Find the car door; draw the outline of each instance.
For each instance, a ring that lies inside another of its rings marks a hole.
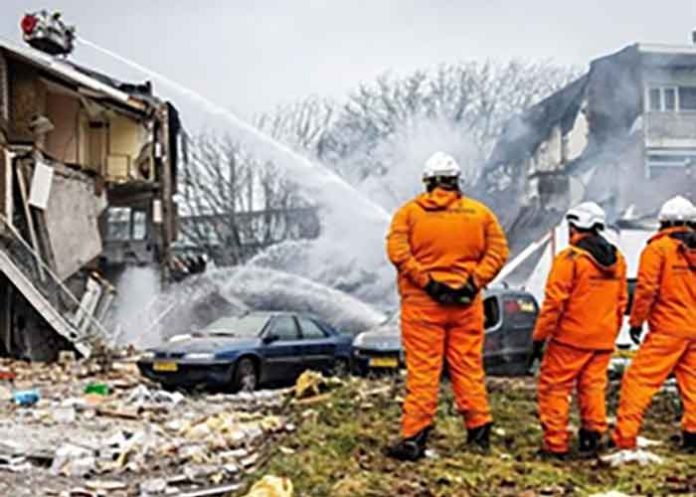
[[[333,365],[337,346],[335,338],[331,336],[321,327],[315,322],[307,317],[298,317],[303,346],[303,368],[321,371],[329,371]]]
[[[274,316],[264,333],[262,351],[264,359],[264,376],[267,381],[292,381],[298,376],[301,370],[302,359],[302,342],[297,324],[293,316]]]
[[[484,362],[486,366],[494,366],[503,361],[502,355],[503,353],[504,343],[500,302],[496,295],[488,296],[484,301],[484,313],[485,317],[484,326],[485,330],[484,347]]]
[[[531,295],[514,294],[502,296],[502,300],[504,337],[503,345],[508,361],[515,362],[526,363],[532,348],[533,332],[538,312],[538,306],[535,300]]]

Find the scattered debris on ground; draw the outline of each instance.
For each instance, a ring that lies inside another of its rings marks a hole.
[[[133,362],[116,362],[106,370],[97,364],[72,361],[48,365],[36,363],[0,362],[0,369],[6,378],[0,384],[0,495],[24,496],[47,495],[114,496],[155,495],[226,495],[241,488],[239,481],[245,473],[252,472],[263,462],[276,437],[296,429],[281,413],[291,394],[291,389],[249,393],[184,395],[179,392],[166,392],[142,379]]]
[[[536,414],[534,379],[489,379],[488,384],[497,425],[493,433],[494,449],[486,456],[466,448],[466,434],[446,386],[428,458],[417,463],[397,463],[382,456],[382,447],[397,434],[403,390],[402,375],[365,379],[328,379],[312,372],[304,374],[292,388],[236,394],[168,392],[140,377],[133,361],[118,361],[110,365],[70,360],[50,365],[0,361],[0,495],[22,496],[95,497],[176,496],[180,497],[405,496],[494,496],[498,497],[692,495],[696,492],[696,460],[678,451],[670,437],[678,431],[679,408],[674,392],[667,388],[658,396],[648,418],[640,451],[660,459],[662,464],[612,464],[612,459],[576,459],[569,463],[542,461],[535,455],[541,435]],[[18,393],[34,391],[39,398],[29,403],[15,401]],[[610,395],[610,408],[614,410],[617,386],[614,381]]]
[[[623,450],[610,454],[601,457],[601,461],[608,464],[613,467],[617,467],[622,465],[634,463],[643,466],[648,466],[658,464],[663,464],[664,460],[663,458],[651,452],[640,449],[634,450]]]
[[[293,497],[293,486],[290,479],[267,475],[253,485],[249,492],[245,497]]]

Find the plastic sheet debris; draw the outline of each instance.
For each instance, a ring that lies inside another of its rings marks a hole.
[[[127,399],[128,403],[141,407],[151,405],[161,405],[176,406],[185,400],[184,395],[179,392],[168,392],[163,390],[151,389],[144,385],[140,385],[133,389]]]
[[[609,455],[603,456],[600,458],[603,462],[608,464],[612,467],[618,467],[626,464],[630,464],[634,463],[643,466],[658,465],[664,462],[663,458],[646,450],[638,449],[636,450],[622,450]]]
[[[12,381],[16,378],[16,374],[14,372],[4,369],[0,369],[0,381]]]
[[[644,449],[648,448],[662,445],[662,442],[653,440],[640,436],[638,436],[636,441],[638,449]]]
[[[26,407],[31,406],[35,404],[39,401],[41,397],[39,391],[35,389],[30,390],[26,390],[16,391],[13,394],[13,399],[15,403],[20,406]]]
[[[255,483],[245,497],[292,497],[294,492],[292,482],[287,478],[278,477],[270,475],[266,475],[262,479]]]
[[[110,394],[110,389],[108,385],[104,383],[100,382],[92,382],[85,386],[84,391],[85,395],[95,395],[106,396]]]
[[[157,479],[146,480],[140,484],[140,490],[142,494],[149,495],[157,495],[164,494],[168,488],[168,484],[166,480],[162,478],[155,478]]]
[[[66,444],[57,449],[50,470],[53,475],[61,475],[83,477],[92,472],[96,469],[96,459],[94,451],[80,446],[70,444]]]

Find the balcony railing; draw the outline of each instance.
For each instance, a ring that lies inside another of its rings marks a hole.
[[[91,312],[84,308],[79,300],[42,259],[39,255],[4,217],[0,215],[0,248],[9,259],[14,266],[43,298],[63,319],[70,329],[68,339],[77,344],[82,344],[92,349],[98,348],[105,344],[110,334],[104,326],[93,316]],[[48,323],[54,327],[55,323]]]
[[[696,145],[696,112],[649,112],[644,115],[645,123],[645,135],[648,146],[659,147],[677,147],[681,146],[692,147]]]

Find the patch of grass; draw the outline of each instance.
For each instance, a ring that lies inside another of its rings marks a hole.
[[[382,448],[398,436],[400,413],[399,395],[404,391],[399,379],[370,380],[353,380],[333,393],[330,401],[309,407],[295,406],[293,415],[297,420],[299,429],[280,443],[295,452],[288,455],[278,450],[258,473],[250,476],[250,481],[268,473],[291,477],[299,496],[334,497],[363,496],[525,496],[583,496],[615,489],[633,495],[692,495],[696,486],[696,458],[679,452],[669,438],[678,432],[678,403],[674,393],[663,393],[657,396],[647,417],[644,435],[664,443],[652,451],[665,458],[665,464],[651,467],[625,466],[617,469],[609,468],[596,459],[584,460],[577,458],[567,462],[544,461],[535,457],[542,436],[536,413],[535,385],[533,379],[489,379],[490,400],[496,423],[491,454],[481,455],[466,448],[466,429],[454,408],[449,384],[443,385],[436,426],[429,445],[436,455],[416,463],[399,463],[382,456]],[[609,394],[609,406],[615,406],[616,387]],[[577,427],[578,421],[575,413],[570,423]]]

